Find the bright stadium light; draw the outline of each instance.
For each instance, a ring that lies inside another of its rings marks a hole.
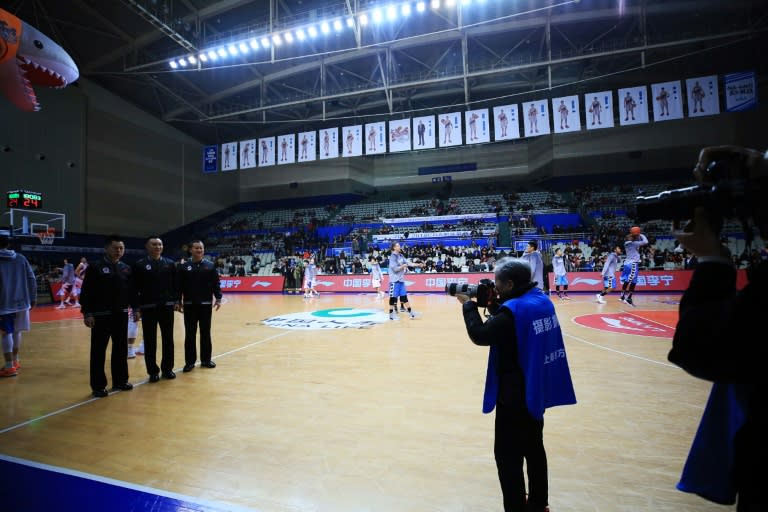
[[[227,52],[225,48],[221,47],[223,48],[219,48],[217,52],[220,57],[224,58],[227,56]]]
[[[456,0],[446,0],[446,6],[449,7],[454,7],[456,4]]]
[[[258,50],[260,48],[258,40],[256,38],[252,38],[249,42],[249,46],[254,50]]]
[[[306,38],[306,34],[304,30],[300,28],[298,29],[297,29],[295,33],[296,37],[299,41],[304,41]]]
[[[227,49],[229,54],[232,56],[235,56],[239,54],[238,48],[233,45],[230,45]]]
[[[343,29],[343,26],[341,20],[337,19],[333,22],[334,31],[339,32]]]
[[[376,8],[375,10],[374,8],[372,15],[372,19],[374,23],[381,23],[383,19],[383,13],[381,9],[382,8]]]
[[[431,4],[430,4],[432,9],[439,9],[440,7],[440,0],[431,0]]]
[[[178,64],[183,67],[185,67],[187,66],[187,62],[185,58],[181,58],[178,60]]]
[[[346,20],[346,24],[348,28],[353,28],[354,26],[354,18],[352,17],[348,17]]]
[[[275,46],[280,46],[282,43],[282,39],[280,35],[278,34],[274,34],[272,37],[272,41]]]
[[[210,59],[214,61],[218,59],[218,56],[215,50],[209,50],[207,54],[209,58]]]
[[[320,27],[323,34],[328,34],[330,31],[330,26],[327,21],[326,23],[325,21],[321,23],[321,27]]]
[[[187,58],[189,62],[189,63],[194,64],[198,61],[197,60],[195,56],[191,55]]]
[[[416,10],[420,13],[424,12],[426,9],[426,5],[425,1],[419,1],[416,5]]]
[[[169,64],[172,69],[176,69],[180,66],[178,64],[175,60],[171,60],[169,63]]]
[[[262,37],[261,41],[260,41],[263,48],[266,49],[270,47],[270,43],[269,38],[265,37]]]
[[[397,17],[397,10],[395,6],[393,5],[389,5],[386,9],[386,13],[388,21],[394,21]]]
[[[239,51],[244,54],[245,54],[249,53],[250,49],[246,43],[245,42],[241,42],[238,46]]]
[[[368,15],[366,13],[362,13],[359,17],[359,22],[361,26],[367,26],[369,21]]]
[[[408,17],[411,13],[411,5],[408,3],[406,3],[402,5],[401,9],[401,13],[403,17]]]
[[[206,62],[208,61],[208,57],[206,53],[201,53],[198,55],[198,59],[202,62]]]
[[[283,35],[284,38],[287,43],[291,43],[294,41],[294,37],[292,33],[290,32],[285,32]]]
[[[316,27],[313,25],[308,28],[308,33],[310,37],[314,38],[318,36],[318,32]]]

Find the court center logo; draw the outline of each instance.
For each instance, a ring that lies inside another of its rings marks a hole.
[[[263,321],[264,324],[274,328],[302,330],[347,329],[363,329],[372,327],[377,324],[387,323],[388,315],[378,309],[346,308],[333,308],[309,312],[291,313],[268,318]]]

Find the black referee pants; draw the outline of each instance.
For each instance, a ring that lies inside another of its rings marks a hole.
[[[174,307],[164,305],[141,310],[142,320],[142,326],[145,354],[144,354],[147,371],[149,375],[158,375],[160,371],[167,373],[172,371],[174,367],[174,341],[173,337],[174,319]],[[159,324],[162,342],[161,363],[159,368],[156,361],[157,353],[157,328]]]
[[[195,365],[197,358],[196,340],[198,325],[200,330],[200,362],[206,362],[211,361],[212,353],[211,329],[212,311],[212,304],[184,304],[185,345],[185,365]]]
[[[104,370],[107,346],[111,337],[112,341],[111,362],[111,372],[113,387],[122,385],[128,382],[127,343],[128,312],[113,312],[107,315],[94,317],[95,322],[91,330],[90,365],[90,384],[93,392],[107,388],[107,378]]]

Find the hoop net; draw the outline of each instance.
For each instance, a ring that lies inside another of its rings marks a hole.
[[[42,231],[37,233],[37,235],[40,240],[41,244],[46,245],[52,245],[54,241],[55,235],[55,228],[51,228],[49,227],[46,231]]]

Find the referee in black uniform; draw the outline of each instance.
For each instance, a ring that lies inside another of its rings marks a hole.
[[[190,244],[190,259],[179,265],[179,288],[185,328],[185,364],[183,371],[188,372],[193,370],[197,359],[196,338],[198,324],[200,329],[200,355],[201,367],[215,368],[216,364],[211,359],[212,355],[211,326],[212,310],[220,308],[222,296],[218,273],[213,263],[204,259],[204,245],[202,241],[196,240]]]
[[[90,368],[90,383],[94,397],[105,397],[109,394],[106,389],[107,379],[104,369],[107,346],[111,337],[112,341],[111,359],[112,390],[130,391],[134,386],[128,382],[127,346],[128,306],[132,307],[137,321],[141,318],[138,311],[131,267],[120,260],[125,252],[125,246],[121,236],[111,235],[105,239],[105,256],[101,260],[92,262],[88,265],[81,289],[80,301],[85,325],[91,329]]]
[[[145,353],[145,361],[150,383],[157,383],[160,379],[160,371],[164,379],[174,379],[174,341],[173,337],[174,321],[174,311],[179,309],[176,264],[170,259],[162,256],[164,242],[157,236],[151,236],[146,240],[145,247],[148,255],[136,262],[133,269],[136,285],[136,290],[140,307]],[[157,349],[157,328],[159,324],[162,340],[162,358],[159,368],[156,361]]]

